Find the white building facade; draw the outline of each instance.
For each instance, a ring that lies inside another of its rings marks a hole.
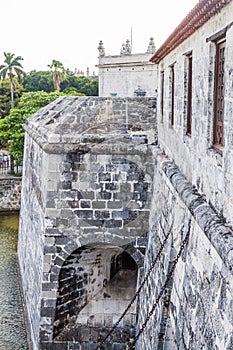
[[[123,44],[121,52],[119,55],[106,55],[101,41],[98,48],[99,50],[99,63],[97,66],[99,69],[99,97],[130,97],[141,96],[152,97],[156,96],[157,88],[157,67],[152,63],[149,60],[155,48],[154,46],[153,37],[151,39],[146,53],[132,54],[128,40],[125,45]]]

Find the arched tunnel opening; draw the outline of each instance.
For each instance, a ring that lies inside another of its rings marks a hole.
[[[74,251],[66,260],[60,270],[53,334],[54,341],[73,341],[81,343],[97,343],[101,341],[118,320],[128,305],[136,291],[138,272],[138,266],[130,254],[120,247],[109,245],[102,244],[98,245],[93,245],[83,246]],[[109,342],[127,343],[134,332],[136,320],[136,303],[134,303],[109,338]]]

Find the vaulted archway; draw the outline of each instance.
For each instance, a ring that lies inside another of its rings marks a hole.
[[[136,290],[138,271],[138,265],[130,254],[122,248],[116,246],[104,244],[97,244],[93,245],[86,245],[77,249],[68,256],[60,270],[55,317],[53,332],[54,342],[58,341],[93,342],[95,343],[101,340],[109,331],[119,318],[129,303]],[[127,343],[134,330],[136,319],[136,305],[133,304],[114,332],[111,338],[112,341]]]

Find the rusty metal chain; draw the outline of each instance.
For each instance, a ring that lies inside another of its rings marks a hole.
[[[163,241],[157,254],[143,280],[137,290],[135,294],[126,308],[120,317],[107,334],[101,341],[97,347],[96,346],[95,350],[101,349],[101,347],[106,341],[116,328],[127,313],[130,308],[133,304],[137,298],[139,296],[140,292],[148,279],[153,269],[157,262],[160,257],[166,243],[171,232],[171,230],[169,230]]]
[[[161,289],[159,294],[156,299],[155,302],[152,307],[145,320],[140,329],[138,333],[134,338],[130,345],[129,345],[127,349],[130,350],[131,350],[135,349],[135,345],[140,336],[143,332],[155,310],[160,300],[160,299],[165,291],[172,276],[175,269],[177,263],[182,253],[184,248],[188,241],[190,233],[190,231],[189,229],[185,237],[181,244],[180,249],[177,255],[172,264],[172,266],[170,270],[167,275],[166,279]]]

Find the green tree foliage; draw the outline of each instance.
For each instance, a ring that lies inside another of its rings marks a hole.
[[[10,82],[8,78],[1,81],[0,82],[0,119],[1,119],[7,116],[10,112],[11,106],[10,87]],[[23,92],[23,88],[22,83],[21,85],[15,77],[14,79],[14,95],[15,97],[14,102],[16,106],[17,104],[17,103]]]
[[[53,80],[52,73],[49,71],[32,71],[25,77],[24,82],[24,87],[27,92],[34,91],[44,91],[49,93],[50,92],[54,91]]]
[[[4,53],[5,57],[4,65],[0,65],[0,76],[3,80],[0,83],[0,146],[5,146],[19,163],[23,158],[24,132],[22,125],[28,117],[58,97],[63,95],[78,96],[98,96],[98,81],[90,79],[86,77],[78,77],[68,70],[65,71],[63,64],[59,61],[53,60],[50,66],[51,71],[32,71],[27,75],[23,72],[21,63],[22,57],[17,57],[13,54],[8,53]],[[23,75],[24,77],[23,85],[20,84]]]
[[[76,88],[72,87],[67,87],[69,88],[65,88],[62,92],[67,96],[85,96],[85,94],[79,93]]]
[[[66,73],[65,69],[63,65],[60,61],[54,60],[52,60],[52,64],[47,66],[51,69],[53,79],[54,89],[55,90],[60,91],[60,86],[61,82],[65,79]]]
[[[8,77],[10,81],[10,85],[11,103],[11,107],[14,108],[14,81],[13,79],[16,75],[20,83],[25,75],[25,73],[23,70],[23,66],[22,66],[20,61],[24,59],[20,56],[15,56],[15,54],[9,53],[4,52],[5,60],[4,59],[4,64],[0,65],[0,79],[4,79]]]
[[[60,82],[60,91],[64,92],[67,96],[67,94],[75,96],[79,95],[92,96],[98,96],[98,80],[92,80],[86,77],[79,77],[75,76],[71,71],[67,71],[63,81]],[[25,77],[24,84],[25,91],[29,92],[30,91],[43,91],[50,92],[54,91],[54,87],[53,76],[51,71],[32,71]]]
[[[8,149],[19,164],[23,159],[24,135],[24,131],[22,126],[27,118],[28,117],[60,96],[65,95],[57,91],[52,93],[42,92],[28,92],[23,94],[18,104],[17,108],[11,109],[10,114],[5,118],[0,120],[0,144]]]
[[[87,96],[98,96],[98,81],[96,80],[92,80],[86,77],[78,77],[72,74],[70,74],[66,76],[66,78],[61,83],[60,88],[61,86],[61,91],[63,91],[68,88],[72,88],[71,87],[75,88],[78,92]]]

